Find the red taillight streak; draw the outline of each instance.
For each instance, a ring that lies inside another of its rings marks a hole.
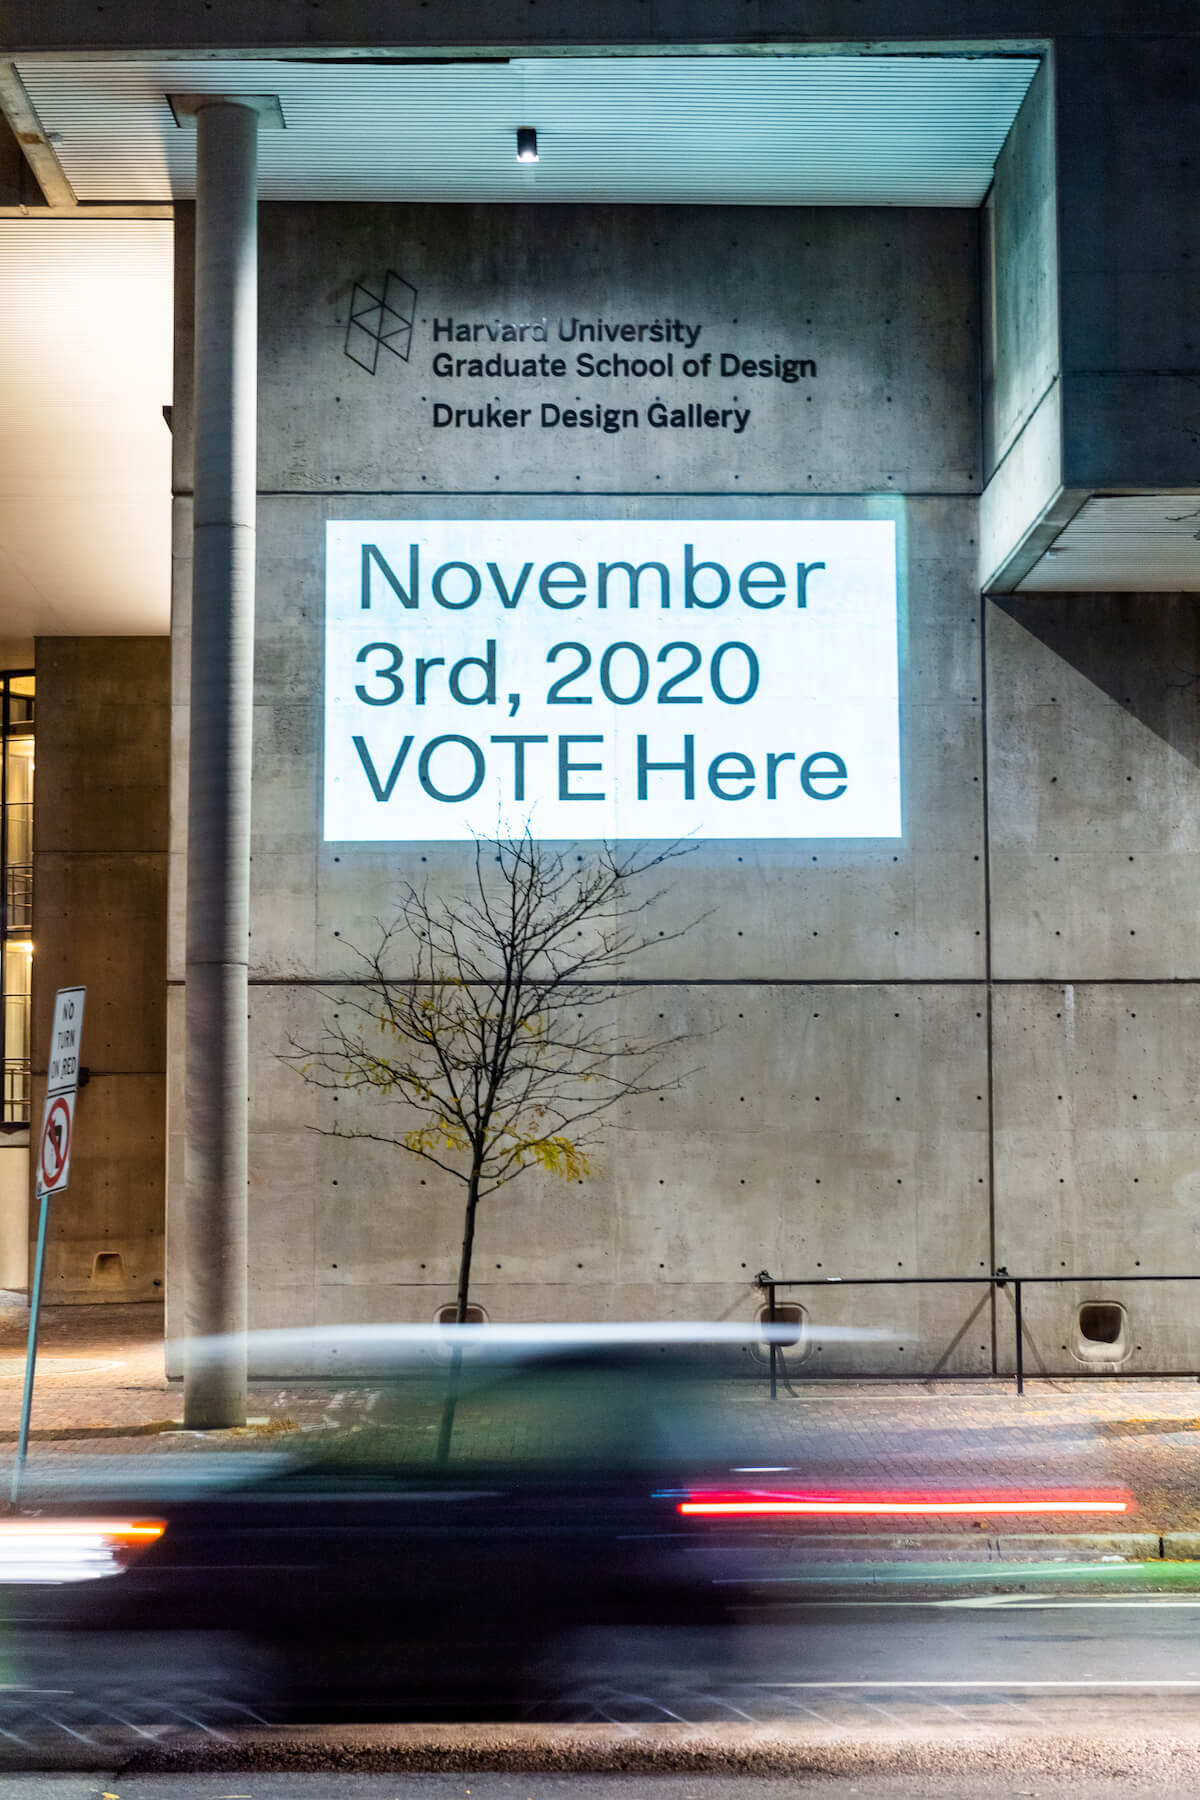
[[[981,1495],[968,1499],[950,1500],[916,1496],[884,1499],[865,1495],[856,1497],[815,1497],[795,1499],[738,1499],[688,1500],[677,1503],[677,1512],[684,1516],[821,1516],[1015,1514],[1094,1513],[1126,1513],[1130,1503],[1124,1498],[1084,1499],[1067,1497],[1032,1499]]]

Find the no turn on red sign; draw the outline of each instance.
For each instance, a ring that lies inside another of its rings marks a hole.
[[[66,1187],[72,1137],[75,1094],[59,1094],[47,1103],[39,1147],[38,1188],[39,1194],[53,1194]]]
[[[57,991],[48,1065],[47,1089],[38,1147],[36,1195],[40,1198],[66,1190],[68,1180],[79,1064],[79,1056],[86,989],[79,987]]]

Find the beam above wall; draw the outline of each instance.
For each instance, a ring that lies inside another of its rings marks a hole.
[[[341,56],[525,54],[533,47],[540,53],[637,54],[671,49],[794,53],[808,47],[868,46],[878,53],[894,45],[951,47],[953,41],[1010,49],[1060,34],[1102,35],[1129,31],[1128,0],[941,0],[908,0],[901,10],[893,0],[820,0],[806,7],[800,27],[794,0],[698,0],[686,9],[636,0],[580,0],[572,7],[542,7],[532,15],[527,0],[495,0],[484,10],[473,0],[444,0],[434,9],[417,0],[210,0],[204,5],[98,10],[91,0],[59,0],[52,9],[41,0],[7,0],[5,49],[103,55],[126,54]],[[1141,33],[1200,37],[1200,15],[1189,0],[1142,0],[1136,25]]]
[[[0,110],[22,150],[49,208],[60,210],[72,209],[77,205],[75,193],[62,168],[15,66],[9,60],[0,60]]]
[[[35,204],[0,206],[0,220],[6,219],[40,221],[68,220],[74,223],[91,220],[104,222],[126,220],[170,220],[175,212],[171,203],[131,203],[118,203],[76,204],[69,207]]]

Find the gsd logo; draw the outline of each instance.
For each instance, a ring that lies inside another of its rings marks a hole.
[[[382,282],[356,281],[353,288],[344,349],[344,354],[373,376],[376,372],[380,351],[386,350],[405,362],[409,361],[417,295],[415,287],[393,270],[387,270]]]

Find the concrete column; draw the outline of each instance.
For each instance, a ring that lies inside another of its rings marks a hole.
[[[186,971],[187,1063],[185,1423],[194,1429],[243,1425],[246,1411],[247,1183],[248,1038],[247,995],[256,490],[257,218],[256,168],[257,118],[254,107],[223,99],[197,108],[194,552],[191,642]],[[223,1334],[219,1351],[192,1352],[190,1339]]]

